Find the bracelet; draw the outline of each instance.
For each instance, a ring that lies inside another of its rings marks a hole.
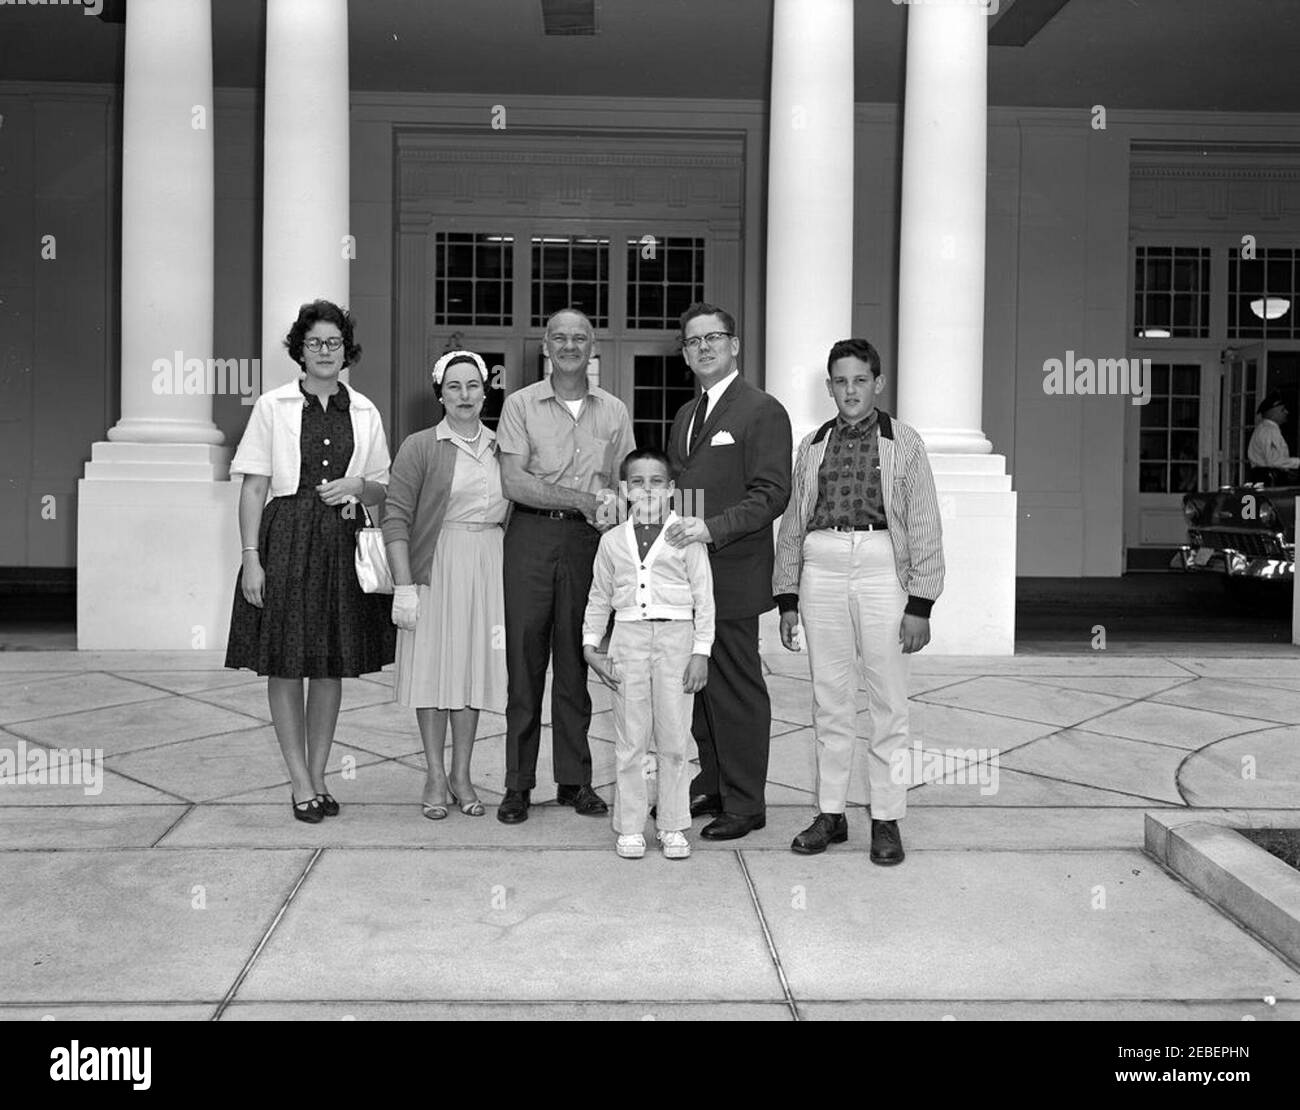
[[[242,552],[254,551],[258,551],[260,549],[256,546],[245,546],[242,548]]]

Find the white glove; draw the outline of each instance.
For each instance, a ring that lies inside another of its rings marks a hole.
[[[406,631],[414,631],[419,617],[419,602],[418,587],[414,585],[394,586],[394,591],[391,618],[395,626]]]

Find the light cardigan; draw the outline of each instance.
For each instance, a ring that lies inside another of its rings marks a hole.
[[[385,545],[401,540],[408,543],[412,585],[429,585],[434,552],[447,508],[459,450],[451,438],[450,428],[445,419],[437,425],[412,434],[402,442],[393,465],[384,512],[382,531]],[[481,432],[489,440],[487,449],[495,458],[500,454],[494,433],[484,425]]]
[[[705,545],[695,542],[678,549],[664,540],[666,529],[680,517],[670,511],[658,536],[642,561],[632,520],[627,520],[606,532],[601,538],[593,568],[593,578],[584,618],[583,646],[599,646],[604,637],[610,611],[614,611],[616,623],[651,619],[694,620],[693,654],[710,655],[715,633],[715,611],[712,574]]]
[[[301,457],[300,441],[304,398],[298,379],[262,394],[257,400],[230,468],[230,474],[261,475],[271,477],[269,497],[294,495],[299,488]],[[379,411],[371,401],[348,385],[350,415],[354,446],[344,477],[363,477],[365,481],[388,485],[390,457]]]
[[[934,602],[942,591],[945,571],[939,505],[924,442],[916,430],[878,409],[877,434],[882,494],[898,579],[908,597],[905,612],[928,618]],[[792,494],[778,531],[772,591],[781,612],[796,610],[803,559],[803,545],[817,501],[819,472],[829,433],[836,422],[833,418],[800,442],[792,477]]]

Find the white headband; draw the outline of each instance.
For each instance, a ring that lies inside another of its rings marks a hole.
[[[455,350],[443,354],[434,365],[432,376],[434,384],[440,387],[447,367],[453,362],[459,359],[468,359],[476,365],[485,383],[488,379],[488,372],[483,359],[475,352],[464,350]]]

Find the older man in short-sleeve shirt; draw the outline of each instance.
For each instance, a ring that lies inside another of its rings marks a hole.
[[[592,765],[587,736],[592,711],[582,647],[582,625],[601,530],[615,522],[600,512],[600,492],[616,487],[619,463],[635,447],[629,413],[621,400],[588,382],[587,371],[594,343],[592,324],[580,310],[561,310],[548,320],[545,343],[552,366],[552,376],[508,395],[497,428],[504,493],[516,504],[504,540],[505,637],[508,669],[506,795],[498,811],[499,820],[513,824],[526,820],[536,777],[547,661],[553,663],[552,748],[557,801],[586,816],[604,815],[608,808],[591,787]]]

